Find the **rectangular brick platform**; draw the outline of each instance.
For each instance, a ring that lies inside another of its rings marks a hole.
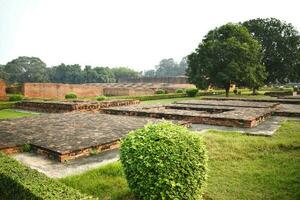
[[[187,121],[193,123],[216,125],[227,126],[250,128],[256,126],[270,116],[272,112],[278,104],[270,103],[265,103],[261,104],[257,103],[252,103],[253,108],[243,102],[233,102],[224,106],[217,102],[203,101],[184,101],[177,104],[163,105],[141,105],[137,106],[117,107],[107,108],[102,110],[102,112],[109,114],[125,115],[132,116],[138,116],[179,120]],[[236,103],[236,106],[232,105]]]
[[[44,154],[59,161],[64,161],[116,148],[118,148],[119,144],[118,141],[130,131],[142,127],[149,122],[156,122],[157,120],[153,119],[122,116],[110,115],[98,113],[84,112],[71,112],[73,113],[53,114],[42,114],[32,117],[7,120],[0,120],[0,150],[9,153],[14,153],[20,150],[21,146],[24,144],[31,144],[33,150],[40,154]]]
[[[300,106],[300,99],[294,98],[296,99],[255,99],[243,98],[239,98],[221,97],[206,97],[202,99],[205,100],[209,100],[226,101],[239,101],[256,102],[265,102],[272,103],[289,104],[299,104]]]
[[[33,111],[37,112],[58,113],[66,112],[79,111],[98,111],[104,108],[119,106],[125,106],[139,104],[139,100],[135,100],[127,99],[124,100],[120,99],[115,99],[117,100],[99,101],[81,101],[77,100],[73,101],[32,101],[34,100],[28,101],[22,101],[15,104],[15,108],[20,109]]]

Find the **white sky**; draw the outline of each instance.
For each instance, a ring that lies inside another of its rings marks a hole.
[[[259,17],[274,17],[291,23],[300,31],[300,1],[294,0],[246,0],[208,0],[204,1],[198,0],[0,0],[0,63],[5,64],[9,61],[20,56],[35,56],[41,58],[49,67],[60,63],[99,66],[127,66],[139,70],[151,69],[162,59],[171,57],[178,61],[193,51],[208,31],[227,22],[237,22]]]

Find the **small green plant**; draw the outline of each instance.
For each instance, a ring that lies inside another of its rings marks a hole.
[[[179,93],[184,93],[184,90],[182,89],[178,89],[174,92]]]
[[[73,92],[71,92],[65,95],[65,99],[77,99],[77,94]]]
[[[96,99],[98,101],[102,101],[107,99],[107,97],[105,96],[97,96]]]
[[[238,91],[236,87],[233,91],[236,96],[238,93]]]
[[[13,95],[9,97],[9,101],[19,101],[23,100],[23,96],[19,94],[14,94],[16,95]]]
[[[31,150],[31,145],[29,144],[23,144],[22,147],[22,152],[30,152]]]
[[[293,92],[299,92],[299,88],[296,86],[293,87]]]
[[[187,89],[186,92],[187,96],[191,97],[195,97],[197,94],[199,90],[195,88],[191,88],[193,89]]]
[[[149,124],[142,128],[131,132],[121,141],[120,157],[129,186],[131,190],[138,199],[201,199],[202,191],[206,181],[207,161],[207,157],[206,152],[202,138],[198,134],[191,132],[185,127],[173,124],[169,122],[164,122],[157,124]]]
[[[166,91],[162,89],[159,89],[155,91],[155,94],[166,94]]]
[[[90,151],[90,155],[94,155],[98,154],[98,152],[96,148],[92,148]]]

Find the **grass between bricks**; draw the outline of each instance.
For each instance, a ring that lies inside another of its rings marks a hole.
[[[0,110],[0,119],[9,119],[13,118],[28,117],[35,115],[31,113],[29,113],[19,112],[14,110],[8,109],[2,109],[4,110]]]
[[[208,150],[209,158],[209,175],[207,187],[204,196],[204,200],[217,199],[227,200],[238,199],[279,199],[283,200],[296,199],[300,199],[300,125],[299,121],[289,121],[283,123],[278,132],[272,137],[259,137],[243,135],[239,133],[215,131],[211,131],[203,134],[204,139]],[[65,178],[59,180],[64,183],[85,193],[99,197],[101,199],[134,199],[128,188],[122,169],[120,162],[116,162],[87,172],[82,174]]]

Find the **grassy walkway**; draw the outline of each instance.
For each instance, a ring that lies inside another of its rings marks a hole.
[[[28,117],[34,115],[30,113],[19,112],[14,110],[8,109],[2,109],[4,110],[0,110],[0,119],[9,119],[13,118]]]
[[[209,175],[208,184],[203,198],[207,200],[214,199],[230,200],[235,199],[260,199],[264,200],[271,199],[282,199],[280,200],[300,199],[300,122],[290,121],[284,123],[278,132],[272,137],[258,137],[242,135],[238,133],[228,133],[213,131],[203,134],[209,154]],[[97,196],[101,199],[133,199],[125,180],[120,163],[117,162],[100,168],[92,170],[80,175],[68,177],[60,180],[70,186],[76,188],[82,192]]]

